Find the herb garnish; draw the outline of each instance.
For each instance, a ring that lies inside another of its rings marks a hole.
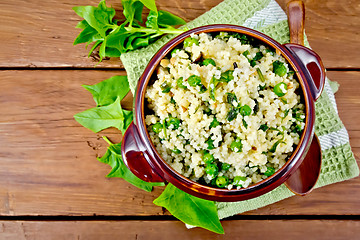
[[[165,34],[178,34],[183,32],[183,30],[174,28],[173,26],[186,24],[184,20],[166,11],[158,10],[154,0],[122,0],[123,14],[126,19],[121,24],[119,20],[114,19],[115,13],[115,9],[111,7],[106,6],[105,0],[101,0],[98,7],[90,6],[77,6],[72,9],[81,17],[85,19],[80,21],[76,27],[84,30],[74,40],[74,45],[82,43],[86,43],[86,47],[93,42],[93,45],[89,52],[89,56],[96,47],[100,46],[99,51],[100,61],[105,57],[118,57],[123,53],[146,46],[153,42]],[[141,18],[144,6],[150,10],[145,23],[145,26],[141,25],[143,22]]]

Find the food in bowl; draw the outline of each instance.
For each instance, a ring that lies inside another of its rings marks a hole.
[[[301,88],[285,59],[268,47],[245,35],[237,33],[218,32],[210,34],[206,33],[194,34],[184,40],[183,44],[172,50],[168,57],[162,59],[153,83],[148,86],[145,94],[148,110],[145,120],[150,137],[156,149],[165,161],[175,170],[184,176],[198,183],[214,187],[232,189],[245,188],[272,175],[285,164],[298,144],[305,125],[305,107],[301,99]]]

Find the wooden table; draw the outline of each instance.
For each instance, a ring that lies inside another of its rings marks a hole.
[[[96,62],[88,57],[84,45],[72,46],[73,41],[80,30],[73,28],[80,19],[71,9],[74,5],[97,5],[98,0],[81,0],[77,1],[61,0],[14,0],[0,2],[0,24],[1,28],[0,49],[0,239],[198,239],[248,239],[252,237],[270,239],[359,239],[360,229],[360,177],[318,189],[306,197],[293,197],[275,204],[221,221],[227,234],[220,236],[199,228],[189,230],[167,212],[151,203],[163,191],[160,187],[149,193],[139,190],[121,179],[105,179],[110,167],[95,160],[104,153],[107,145],[100,137],[105,135],[115,142],[122,140],[117,130],[111,129],[95,134],[79,125],[73,118],[74,114],[94,106],[91,95],[82,88],[80,84],[95,84],[116,74],[125,75],[121,62],[117,59],[105,60],[95,68]],[[327,69],[329,78],[340,83],[340,89],[336,96],[340,116],[349,132],[352,149],[358,162],[360,158],[360,36],[360,2],[356,0],[307,0],[306,29],[311,46],[322,58]],[[218,4],[221,0],[200,1],[196,0],[157,0],[159,8],[179,15],[190,21]],[[108,0],[116,10],[121,10],[120,0]],[[284,9],[287,0],[277,0]],[[131,104],[131,97],[123,103],[129,108]]]

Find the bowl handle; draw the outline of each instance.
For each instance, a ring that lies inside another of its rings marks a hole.
[[[151,158],[147,152],[146,148],[141,144],[142,142],[139,135],[137,127],[132,122],[129,126],[124,135],[121,148],[122,156],[123,160],[125,164],[129,169],[132,173],[142,180],[148,182],[164,182],[164,180],[159,174],[155,172],[155,168],[151,162],[150,158]]]
[[[316,135],[314,135],[308,151],[304,159],[301,164],[298,168],[287,180],[285,184],[289,190],[298,195],[303,196],[311,192],[315,185],[319,177],[321,169],[321,162],[322,156],[320,144],[318,139]]]
[[[295,58],[299,64],[305,76],[305,78],[310,88],[311,94],[314,100],[317,100],[321,93],[323,89],[325,81],[325,69],[321,60],[319,56],[312,50],[301,45],[292,43],[284,44],[284,45],[292,54]]]

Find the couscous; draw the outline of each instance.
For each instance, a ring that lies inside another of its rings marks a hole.
[[[146,96],[148,111],[145,120],[151,140],[162,157],[171,167],[184,176],[205,185],[222,188],[245,188],[270,176],[285,164],[299,142],[305,123],[304,104],[301,103],[301,89],[292,71],[284,58],[271,49],[242,34],[219,32],[210,34],[203,33],[186,38],[182,45],[172,51],[167,58],[162,59],[157,70],[157,79],[147,87]]]

